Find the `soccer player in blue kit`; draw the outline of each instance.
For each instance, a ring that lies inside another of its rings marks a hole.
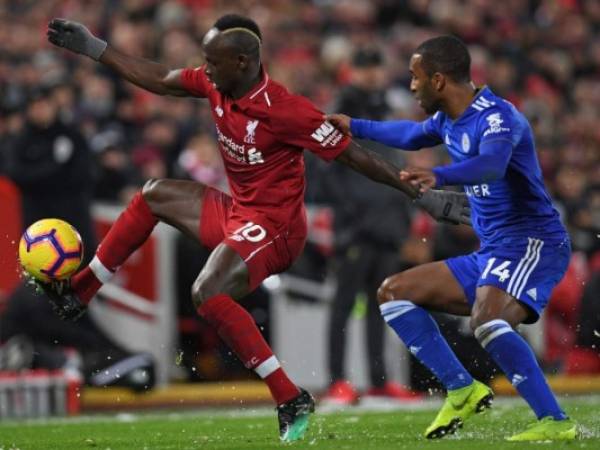
[[[408,169],[401,172],[401,178],[412,183],[424,192],[430,188],[451,185],[463,185],[470,201],[473,227],[480,240],[480,249],[473,253],[415,267],[387,278],[379,288],[378,297],[383,318],[402,340],[410,351],[438,377],[447,390],[447,399],[437,416],[424,433],[427,438],[439,438],[455,432],[471,416],[491,406],[493,393],[489,387],[472,378],[445,341],[428,310],[470,316],[470,326],[482,347],[489,353],[533,411],[538,420],[521,433],[508,437],[510,441],[571,440],[579,435],[578,425],[564,413],[550,389],[529,345],[514,329],[520,324],[536,322],[547,303],[552,290],[565,273],[570,257],[569,237],[544,187],[531,128],[525,117],[509,102],[497,96],[487,87],[477,88],[470,79],[470,54],[461,40],[451,36],[441,36],[426,41],[417,48],[410,60],[411,90],[420,105],[431,117],[422,122],[402,120],[381,122],[355,119],[339,114],[327,116],[328,120],[346,133],[358,138],[369,139],[406,150],[415,150],[444,143],[453,161],[450,165],[436,167],[432,170]]]

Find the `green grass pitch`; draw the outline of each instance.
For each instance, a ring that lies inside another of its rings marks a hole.
[[[182,412],[168,412],[145,414],[121,414],[110,416],[84,416],[71,419],[35,420],[24,422],[5,421],[0,424],[0,450],[92,450],[167,450],[207,449],[214,450],[262,450],[288,448],[345,450],[430,449],[491,449],[495,450],[531,448],[555,449],[559,448],[578,449],[600,449],[600,398],[596,396],[581,398],[562,399],[567,412],[581,424],[584,438],[574,442],[562,443],[512,443],[504,441],[504,437],[521,430],[532,420],[532,414],[520,400],[498,401],[491,410],[472,419],[455,435],[439,441],[427,441],[420,435],[435,414],[439,403],[418,411],[400,410],[389,412],[370,412],[358,410],[314,415],[306,439],[293,444],[281,444],[277,437],[275,411],[266,409],[253,410]]]

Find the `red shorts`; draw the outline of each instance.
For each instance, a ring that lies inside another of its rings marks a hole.
[[[232,197],[214,188],[206,188],[203,198],[200,225],[200,240],[203,245],[211,249],[223,242],[236,251],[248,266],[250,290],[254,290],[262,281],[271,275],[285,271],[299,256],[303,250],[306,238],[306,228],[304,220],[300,220],[284,229],[280,226],[276,226],[265,213],[253,211],[242,214],[234,211]]]

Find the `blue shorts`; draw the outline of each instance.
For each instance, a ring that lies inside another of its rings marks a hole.
[[[561,280],[567,269],[571,253],[570,243],[568,239],[561,242],[548,242],[535,238],[514,239],[504,245],[491,248],[485,248],[470,254],[447,259],[446,263],[456,279],[462,287],[469,304],[473,307],[477,287],[488,285],[494,286],[506,292],[530,308],[532,313],[525,323],[533,323],[538,320],[540,314],[548,302],[553,288]]]

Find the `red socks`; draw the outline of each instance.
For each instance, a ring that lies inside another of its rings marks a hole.
[[[96,255],[90,265],[77,274],[72,279],[72,287],[79,299],[87,304],[98,290],[126,260],[129,256],[147,240],[158,221],[153,215],[141,192],[138,192],[131,201],[126,210],[122,213],[104,238],[96,251]]]
[[[277,405],[287,402],[299,395],[299,390],[289,379],[260,332],[252,316],[228,295],[217,295],[204,302],[197,310],[200,316],[216,329],[219,335],[239,357],[246,367],[252,369],[266,382]],[[144,243],[151,233],[158,221],[153,215],[142,195],[139,191],[111,228],[100,244],[92,261],[87,267],[72,278],[72,287],[81,301],[88,303],[98,290],[126,260],[132,253]]]
[[[266,382],[277,405],[287,402],[299,395],[299,390],[291,381],[281,367],[269,346],[260,332],[252,316],[240,305],[227,295],[221,294],[206,300],[197,310],[200,316],[216,329],[219,335],[223,340],[236,354],[248,369],[253,369]]]

